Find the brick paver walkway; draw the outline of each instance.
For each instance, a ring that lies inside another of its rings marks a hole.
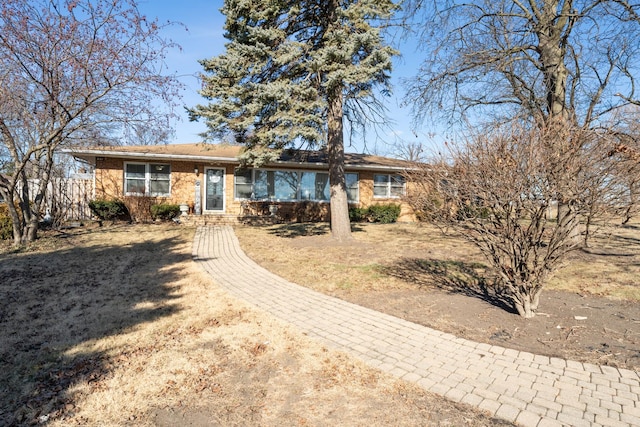
[[[640,426],[640,374],[634,371],[547,357],[463,339],[328,296],[284,280],[259,266],[243,253],[231,226],[198,227],[193,246],[194,259],[222,286],[232,294],[290,323],[330,347],[350,353],[368,364],[405,380],[415,382],[428,390],[453,400],[473,405],[499,417],[527,427],[562,426]]]

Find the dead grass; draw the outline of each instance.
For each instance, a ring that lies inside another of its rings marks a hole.
[[[6,245],[0,252],[0,402],[0,425],[46,424],[51,426],[96,425],[264,425],[372,425],[488,425],[505,424],[469,407],[453,403],[376,371],[342,353],[329,351],[288,326],[226,295],[191,259],[192,229],[175,226],[120,226],[71,230],[66,233],[52,232],[22,252],[14,252]],[[367,253],[373,257],[358,270],[362,278],[354,277],[348,266],[358,258],[357,251],[333,261],[329,271],[312,273],[332,283],[335,273],[346,287],[362,287],[381,274],[376,267],[382,260],[374,249]]]
[[[479,254],[461,240],[454,237],[446,238],[440,234],[418,224],[395,224],[389,225],[367,224],[357,224],[354,229],[355,241],[337,245],[330,239],[328,225],[312,225],[312,232],[307,232],[304,224],[260,227],[237,227],[236,232],[245,251],[260,264],[293,282],[330,294],[340,291],[369,291],[394,288],[406,288],[413,285],[385,273],[384,268],[395,261],[408,257],[429,256],[445,258],[455,254],[454,250],[459,254],[479,257]],[[457,249],[451,249],[452,243]]]
[[[477,270],[461,284],[468,285],[470,280],[481,278],[490,279],[486,260],[475,247],[453,232],[445,235],[438,229],[428,224],[356,224],[354,230],[355,242],[335,246],[330,239],[328,226],[295,224],[260,227],[237,227],[236,232],[245,251],[260,264],[291,281],[328,293],[347,291],[357,292],[415,288],[416,276],[410,272],[417,267],[433,270],[433,283],[419,283],[419,285],[446,285],[462,273]],[[640,271],[640,226],[626,227],[604,226],[586,251],[575,251],[565,263],[550,279],[546,289],[583,293],[628,300],[640,300],[640,286],[637,281]]]
[[[640,223],[636,223],[623,227],[608,226],[601,228],[590,244],[589,248],[573,253],[565,264],[550,280],[549,287],[554,289],[570,291],[624,300],[640,301],[640,285],[637,280],[640,275]]]

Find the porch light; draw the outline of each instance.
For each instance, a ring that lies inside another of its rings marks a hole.
[[[194,173],[197,175],[195,176],[199,176],[199,170],[197,164],[194,168]]]

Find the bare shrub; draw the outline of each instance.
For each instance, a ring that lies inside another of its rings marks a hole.
[[[593,212],[592,205],[599,194],[604,194],[601,163],[606,143],[598,133],[562,126],[548,128],[512,127],[475,135],[458,145],[449,145],[449,156],[409,173],[409,178],[414,184],[407,198],[420,218],[460,230],[463,236],[477,246],[487,258],[497,277],[497,292],[511,301],[515,309],[523,317],[533,317],[538,307],[541,290],[548,276],[563,260],[568,253],[581,245],[580,233],[584,226],[580,219]]]

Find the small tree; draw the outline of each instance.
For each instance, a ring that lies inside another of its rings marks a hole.
[[[622,217],[621,224],[624,225],[628,224],[640,211],[640,172],[634,172],[636,173],[626,175],[626,196],[624,200],[624,203],[621,207],[621,215]]]
[[[592,149],[601,143],[599,134],[576,129],[524,127],[477,134],[459,146],[449,146],[451,157],[410,172],[408,177],[416,183],[408,197],[409,201],[422,217],[461,231],[463,236],[477,246],[489,261],[497,276],[496,291],[510,299],[515,310],[523,317],[533,317],[538,307],[540,294],[546,279],[570,251],[580,247],[581,241],[575,237],[581,225],[579,219],[588,210],[587,197],[595,184],[593,175],[585,172],[593,170]],[[554,215],[551,208],[559,202],[565,204],[567,211],[560,217]]]
[[[13,203],[8,203],[16,245],[35,239],[48,183],[52,173],[56,153],[65,145],[102,144],[114,141],[121,143],[135,138],[135,132],[143,128],[153,129],[160,132],[167,128],[172,106],[171,100],[179,87],[175,78],[162,74],[164,55],[173,44],[160,36],[163,26],[139,13],[135,0],[5,0],[0,5],[0,194],[7,200],[17,202],[17,210]]]

